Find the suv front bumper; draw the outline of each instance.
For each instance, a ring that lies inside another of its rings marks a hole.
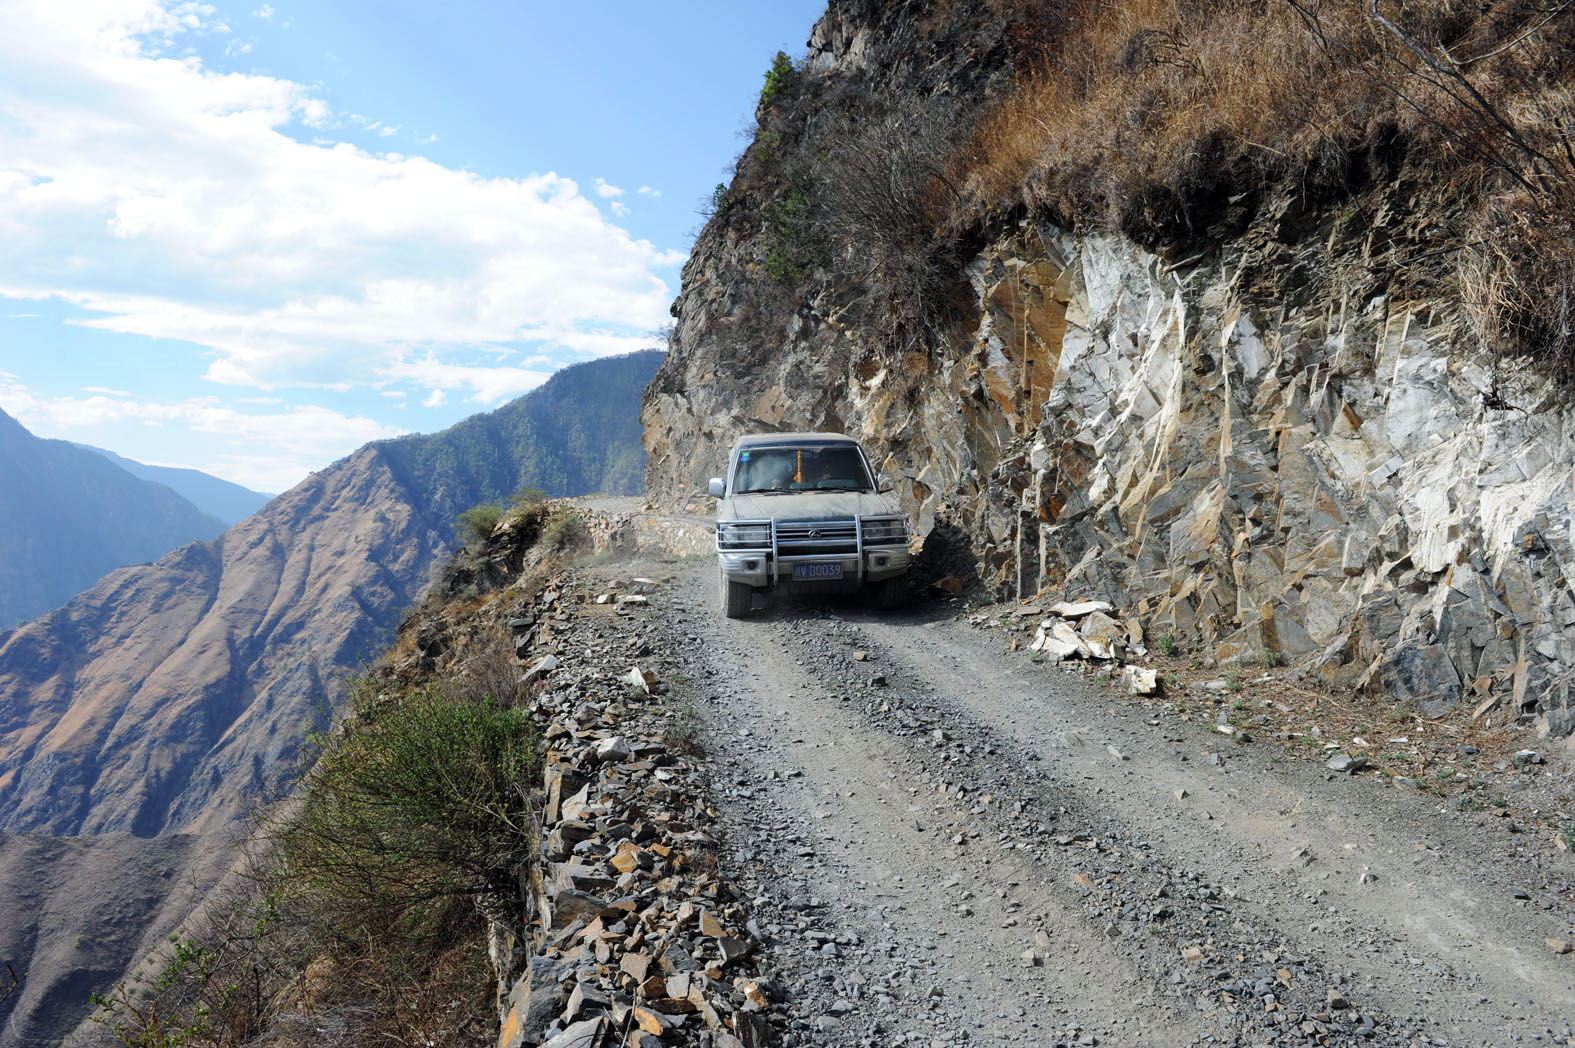
[[[723,575],[730,581],[742,583],[758,588],[793,582],[794,564],[840,564],[842,568],[842,584],[852,586],[864,582],[878,581],[904,574],[909,568],[911,557],[906,546],[883,546],[864,549],[863,554],[820,555],[787,557],[777,557],[768,549],[741,551],[718,551]]]

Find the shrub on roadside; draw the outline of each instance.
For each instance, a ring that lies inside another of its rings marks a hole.
[[[778,51],[771,66],[766,72],[758,104],[762,108],[768,107],[788,90],[795,82],[797,71],[791,58],[785,52]]]
[[[346,919],[373,921],[415,937],[442,932],[430,922],[444,900],[478,897],[500,905],[515,893],[532,822],[523,784],[535,781],[539,763],[534,726],[527,711],[503,705],[494,697],[452,703],[436,683],[386,695],[365,681],[357,687],[354,718],[332,735],[315,739],[322,751],[300,787],[302,804],[296,816],[280,828],[275,839],[288,882],[332,906],[343,907]]]
[[[503,518],[506,508],[499,502],[486,502],[471,507],[460,514],[456,526],[458,544],[465,547],[485,544]]]
[[[569,509],[563,508],[553,512],[543,524],[538,542],[548,554],[560,554],[574,551],[583,547],[589,542],[589,536],[584,521],[580,515]]]

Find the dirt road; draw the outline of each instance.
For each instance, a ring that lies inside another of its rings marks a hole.
[[[752,900],[777,983],[789,997],[796,1043],[836,1045],[1270,1044],[1475,1045],[1575,1043],[1575,955],[1555,952],[1575,922],[1575,859],[1541,835],[1512,832],[1514,819],[1480,819],[1371,775],[1335,775],[1318,762],[1288,760],[1277,743],[1236,743],[1155,700],[1136,700],[1008,651],[1000,634],[971,628],[950,604],[879,617],[853,604],[787,606],[731,622],[717,614],[713,566],[686,562],[660,613],[680,669],[673,692],[694,705],[711,758],[731,871]],[[1565,758],[1527,772],[1537,790],[1570,783]]]

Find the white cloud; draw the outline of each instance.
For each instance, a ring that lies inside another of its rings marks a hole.
[[[659,197],[662,195],[661,191],[646,185],[641,185],[636,191],[638,195],[652,197]]]
[[[276,10],[270,4],[264,3],[260,8],[252,12],[253,15],[263,20],[271,20]]]
[[[316,129],[322,129],[328,126],[332,118],[332,112],[324,100],[313,98],[308,98],[302,102],[298,110],[302,123]]]
[[[373,440],[397,436],[407,430],[311,404],[283,406],[263,411],[242,411],[211,396],[163,402],[139,399],[111,390],[83,390],[92,396],[41,397],[14,379],[0,380],[0,407],[40,436],[62,436],[115,423],[133,422],[152,427],[181,427],[206,437],[193,449],[197,457],[178,464],[223,476],[259,490],[281,491],[299,481],[306,473]]]
[[[209,380],[263,388],[314,386],[338,388],[388,380],[480,347],[514,348],[537,338],[579,352],[622,352],[665,319],[671,293],[656,273],[673,258],[613,225],[573,181],[551,173],[490,179],[407,155],[371,153],[348,144],[298,141],[299,128],[324,129],[335,119],[327,103],[307,86],[267,76],[218,73],[195,59],[154,56],[213,23],[211,7],[161,4],[151,0],[88,0],[67,5],[43,2],[12,17],[1,48],[0,106],[0,296],[69,302],[92,314],[81,323],[108,331],[188,341],[211,349]],[[478,400],[528,388],[543,372],[504,368],[442,388],[473,390]],[[624,190],[597,179],[595,195],[610,200]],[[398,125],[361,121],[368,130],[395,132]]]
[[[428,358],[401,362],[391,372],[396,378],[433,390],[423,406],[436,407],[446,402],[445,391],[468,389],[471,393],[469,400],[485,407],[530,391],[545,382],[552,372],[511,366],[485,366],[454,364]]]
[[[655,346],[660,340],[653,338],[648,332],[630,333],[607,331],[543,331],[536,332],[540,341],[550,342],[564,347],[586,356],[600,357],[625,354]]]
[[[626,205],[618,201],[614,200],[609,205],[611,211],[614,215],[622,217],[630,213],[630,208]]]

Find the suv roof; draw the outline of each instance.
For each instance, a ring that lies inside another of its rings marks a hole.
[[[857,445],[857,439],[843,434],[828,432],[793,432],[789,433],[776,433],[756,434],[740,437],[734,444],[734,449],[765,445],[777,445],[801,443],[843,443]]]

